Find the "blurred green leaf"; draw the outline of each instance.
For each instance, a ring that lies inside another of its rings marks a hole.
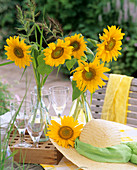
[[[66,61],[66,65],[69,71],[70,71],[76,62],[77,61],[74,57],[73,59]]]
[[[94,58],[94,54],[93,51],[89,48],[87,47],[86,55],[87,54],[89,54],[93,56]]]
[[[92,43],[94,47],[97,47],[97,45],[99,42],[93,39],[89,38],[87,40]]]
[[[53,70],[53,68],[52,68],[48,65],[45,64],[44,58],[45,58],[44,54],[40,54],[42,55],[39,55],[37,60],[38,62],[38,67],[37,68],[39,73],[43,76],[46,74],[47,75],[49,75]]]
[[[76,86],[77,84],[75,83],[77,82],[72,80],[72,86],[73,90],[72,97],[72,101],[73,101],[79,97],[82,93]]]

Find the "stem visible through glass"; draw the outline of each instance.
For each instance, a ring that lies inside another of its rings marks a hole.
[[[19,131],[20,140],[20,144],[23,144],[25,141],[25,131]]]
[[[88,117],[85,106],[86,98],[86,96],[83,96],[86,94],[82,93],[81,96],[81,100],[83,108],[83,110],[85,117],[87,123],[88,121]],[[85,91],[85,93],[86,93],[86,92]]]
[[[38,148],[38,142],[36,141],[37,142],[32,142],[34,143],[34,147],[37,148]]]
[[[58,114],[58,118],[62,117],[61,116],[61,114]]]

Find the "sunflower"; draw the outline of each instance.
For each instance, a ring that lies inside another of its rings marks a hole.
[[[81,59],[81,56],[85,56],[84,51],[87,51],[86,41],[84,41],[84,36],[82,36],[80,37],[81,34],[75,34],[74,36],[68,37],[65,38],[65,41],[68,41],[69,39],[70,43],[69,45],[74,47],[73,48],[72,55],[75,57],[73,58]]]
[[[106,67],[104,67],[104,63],[100,64],[98,59],[96,59],[91,63],[89,63],[89,64],[83,61],[79,62],[79,67],[78,67],[74,70],[72,71],[76,71],[73,75],[73,80],[76,81],[77,87],[82,91],[86,91],[87,89],[92,93],[96,91],[94,90],[97,90],[99,85],[101,87],[105,85],[105,83],[102,79],[106,80],[109,78],[102,73],[110,71],[110,69]]]
[[[53,43],[48,44],[48,47],[50,48],[46,48],[44,51],[44,55],[46,56],[44,59],[46,64],[51,66],[55,66],[56,67],[61,64],[64,64],[66,59],[71,59],[72,52],[72,48],[73,47],[69,46],[68,47],[69,41],[64,42],[63,40],[59,39],[57,40],[57,44]]]
[[[122,40],[124,35],[126,34],[122,33],[121,34],[121,29],[117,28],[115,27],[117,26],[113,26],[109,27],[108,25],[108,29],[109,30],[105,29],[104,30],[103,36],[100,36],[100,40],[104,41],[100,44],[97,44],[98,48],[97,49],[97,53],[96,55],[100,58],[98,59],[102,59],[103,62],[107,62],[112,61],[112,57],[116,61],[119,55],[120,55],[122,54],[118,51],[122,49],[121,47],[122,43],[121,40]]]
[[[77,120],[75,121],[74,122],[74,118],[69,116],[63,116],[65,117],[61,118],[61,124],[60,124],[53,120],[51,120],[51,124],[53,125],[49,125],[48,131],[49,130],[47,134],[50,138],[54,139],[54,141],[58,143],[58,145],[62,146],[63,147],[68,148],[70,146],[74,147],[74,143],[75,139],[79,136],[82,128],[83,128],[83,124],[79,124]]]
[[[31,56],[27,53],[29,53],[31,52],[27,50],[32,46],[29,46],[24,43],[24,40],[20,41],[19,40],[19,36],[17,37],[14,36],[14,38],[11,37],[8,39],[6,41],[8,45],[9,46],[4,46],[6,51],[8,52],[4,53],[7,55],[7,59],[8,59],[15,62],[15,65],[19,66],[20,69],[22,67],[25,68],[25,66],[30,66],[31,58]]]

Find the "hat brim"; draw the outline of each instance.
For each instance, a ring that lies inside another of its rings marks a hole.
[[[130,163],[131,162],[125,163],[107,163],[97,162],[87,158],[79,154],[75,149],[76,148],[69,147],[71,148],[65,148],[61,146],[59,146],[52,138],[51,141],[54,145],[66,158],[79,167],[86,170],[125,170],[131,170],[129,169],[135,170],[135,169],[137,170],[137,165]],[[98,141],[96,140],[97,143],[100,144],[100,140],[105,140],[103,145],[101,141],[101,146],[100,145],[96,147],[106,146],[105,147],[109,146],[109,145],[106,141],[106,145],[105,143],[106,139],[107,141],[109,140],[110,146],[118,144],[120,144],[120,133],[118,129],[119,126],[123,127],[127,126],[125,125],[114,122],[107,121],[99,119],[95,119],[97,120],[93,120],[89,123],[90,122],[86,123],[89,124],[93,125],[87,128],[90,128],[94,133],[94,127],[96,132],[96,134],[95,136],[94,134],[91,135],[90,133],[90,136],[93,140],[95,137],[99,140]],[[110,138],[104,138],[103,139],[104,131],[106,135],[104,135],[105,136],[107,136]],[[99,136],[103,138],[99,138],[96,137],[97,134],[98,135]],[[82,128],[86,131],[84,132],[87,133],[86,128]],[[102,130],[99,130],[97,131],[97,128]],[[112,137],[112,141],[110,140]],[[93,146],[95,145],[93,144],[92,144]],[[85,138],[87,139],[86,136]],[[93,126],[93,128],[91,127]]]
[[[107,163],[97,162],[89,159],[79,154],[75,149],[76,148],[69,147],[71,148],[65,148],[61,146],[60,146],[55,142],[51,139],[50,139],[51,141],[54,145],[66,158],[79,167],[86,170],[108,170],[106,169],[111,170],[128,170],[132,169],[133,170],[137,170],[137,165],[133,164],[129,162],[130,163]]]

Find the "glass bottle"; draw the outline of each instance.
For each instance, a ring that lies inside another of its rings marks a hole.
[[[83,123],[84,124],[85,124],[89,121],[93,119],[91,109],[87,99],[87,92],[85,92],[81,94],[77,99],[73,101],[70,111],[69,115],[73,117],[74,117],[74,119],[79,121]]]

